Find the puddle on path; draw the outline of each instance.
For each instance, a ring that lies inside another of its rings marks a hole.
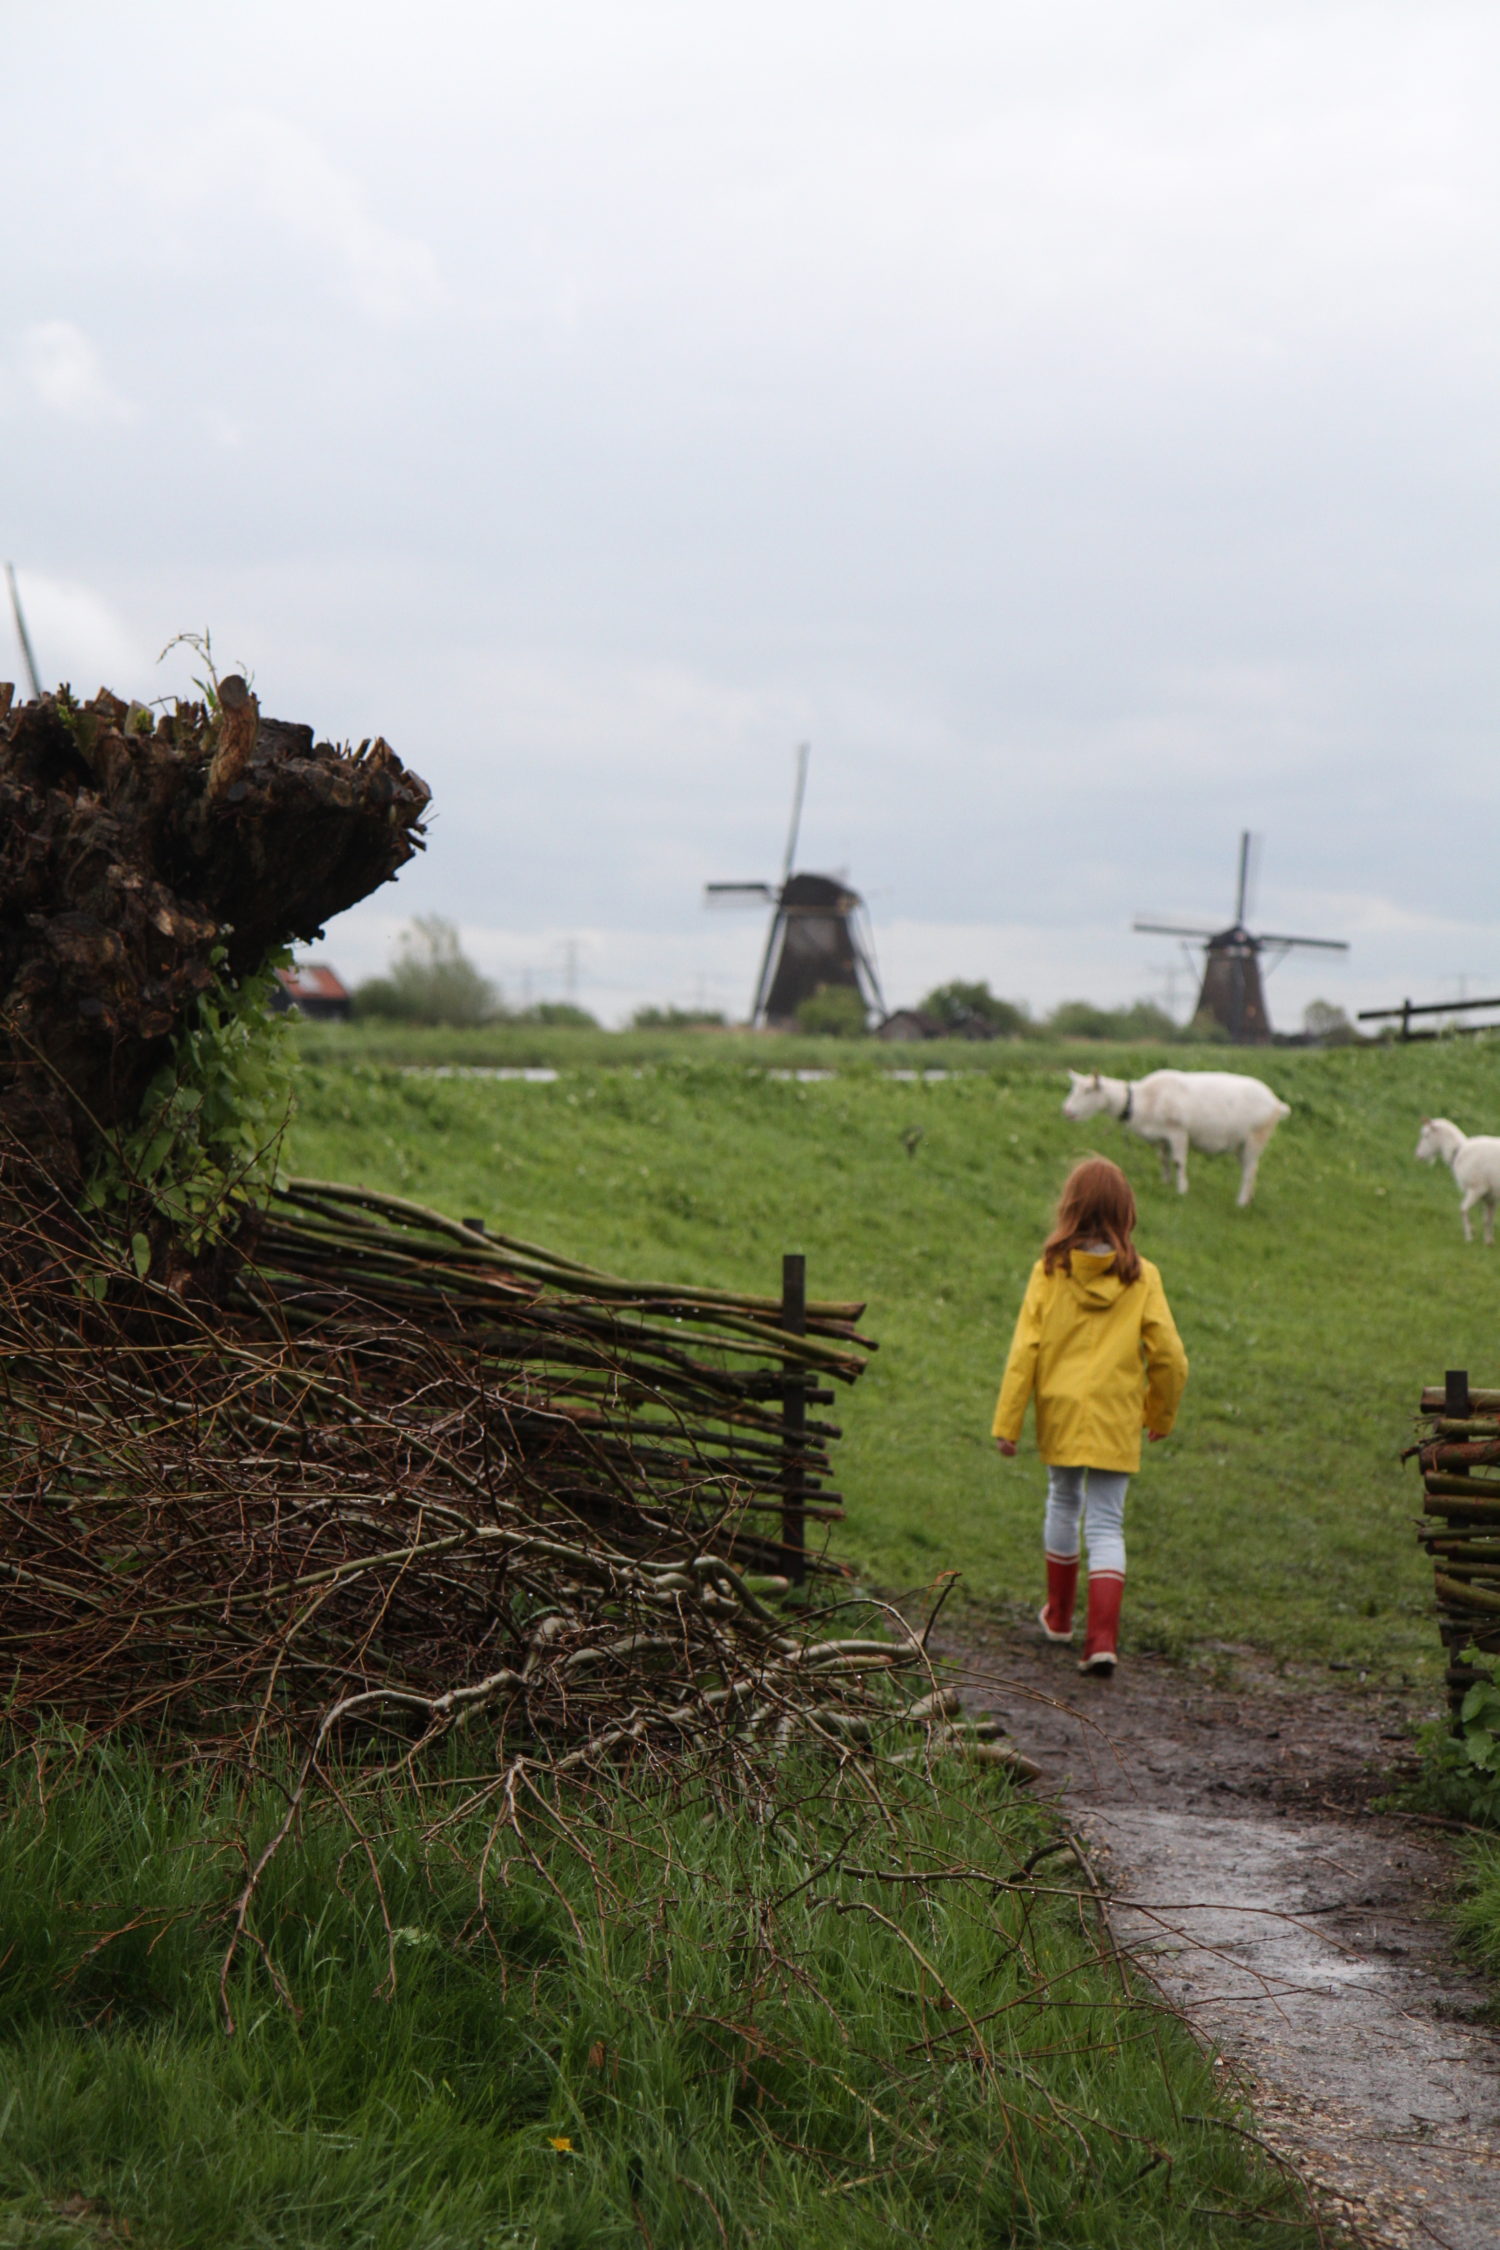
[[[1113,1892],[1113,1927],[1205,2037],[1245,2067],[1271,2098],[1261,2104],[1268,2136],[1318,2184],[1348,2204],[1378,2241],[1433,2241],[1456,2250],[1494,2250],[1500,2239],[1500,2044],[1494,2031],[1462,2020],[1484,2005],[1485,1993],[1442,1957],[1433,1923],[1413,1910],[1411,1846],[1393,1864],[1373,1824],[1097,1806],[1080,1817]]]
[[[1064,1809],[1088,1838],[1112,1895],[1111,1922],[1175,2006],[1252,2082],[1260,2130],[1376,2246],[1493,2250],[1500,2246],[1500,2031],[1479,2019],[1491,1995],[1453,1961],[1438,1910],[1452,1873],[1441,1835],[1369,1811],[1408,1748],[1402,1699],[1271,1680],[1226,1692],[1154,1659],[1130,1660],[1111,1683],[1080,1682],[1069,1650],[1045,1648],[1033,1631],[999,1628],[944,1645],[971,1708],[992,1707],[1057,1790]]]

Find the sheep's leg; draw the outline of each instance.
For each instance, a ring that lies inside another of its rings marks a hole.
[[[1171,1185],[1173,1176],[1172,1153],[1168,1140],[1163,1139],[1158,1145],[1163,1181],[1164,1185]]]
[[[1185,1195],[1188,1191],[1188,1182],[1186,1162],[1190,1139],[1185,1131],[1175,1131],[1168,1134],[1167,1141],[1176,1175],[1177,1192]]]
[[[1251,1131],[1242,1147],[1242,1179],[1237,1201],[1240,1207],[1247,1207],[1253,1198],[1260,1160],[1278,1122],[1274,1119],[1269,1125]]]
[[[1461,1204],[1461,1219],[1463,1235],[1466,1242],[1472,1242],[1473,1236],[1470,1215],[1471,1208],[1480,1200],[1480,1190],[1471,1187],[1463,1193]]]

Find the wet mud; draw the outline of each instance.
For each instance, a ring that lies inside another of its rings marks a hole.
[[[1247,1650],[1218,1651],[1219,1680],[1149,1657],[1127,1659],[1111,1681],[1079,1678],[1074,1652],[1045,1644],[1035,1627],[964,1624],[935,1632],[932,1644],[972,1713],[991,1711],[1043,1770],[1042,1783],[1088,1841],[1118,1937],[1249,2089],[1262,2136],[1316,2188],[1321,2207],[1378,2250],[1496,2250],[1500,2243],[1500,2026],[1493,1993],[1454,1958],[1442,1910],[1455,1878],[1450,1834],[1376,1807],[1413,1767],[1411,1698],[1351,1690],[1333,1675],[1276,1676]]]

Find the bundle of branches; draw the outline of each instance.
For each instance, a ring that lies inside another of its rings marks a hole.
[[[390,878],[418,847],[429,790],[381,740],[351,749],[314,741],[312,728],[264,718],[244,680],[234,675],[210,688],[209,700],[158,713],[102,690],[86,705],[62,690],[12,708],[13,688],[0,682],[0,1187],[0,1201],[22,1176],[26,1193],[76,1196],[112,1143],[136,1121],[145,1093],[201,999],[220,983],[252,977],[282,945],[318,934],[325,921]]]
[[[560,1414],[589,1439],[589,1480],[568,1495],[574,1505],[607,1518],[616,1493],[694,1494],[695,1504],[734,1514],[734,1550],[774,1562],[769,1516],[794,1510],[799,1551],[804,1518],[827,1523],[841,1516],[840,1494],[828,1488],[829,1445],[841,1435],[837,1425],[806,1414],[833,1401],[829,1380],[850,1384],[861,1374],[871,1343],[856,1332],[863,1304],[813,1301],[804,1307],[798,1333],[786,1329],[781,1299],[694,1286],[652,1284],[626,1279],[403,1199],[331,1182],[292,1179],[242,1238],[252,1260],[237,1277],[237,1296],[290,1334],[313,1334],[352,1292],[367,1311],[419,1324],[425,1333],[470,1350],[491,1380],[511,1393],[512,1427],[524,1447],[535,1420],[525,1385],[541,1387],[548,1427]],[[799,1408],[789,1429],[784,1412],[789,1395]]]
[[[0,1647],[17,1725],[180,1730],[229,1756],[295,1740],[317,1767],[329,1743],[428,1742],[481,1719],[507,1761],[564,1773],[616,1760],[769,1745],[793,1731],[858,1742],[880,1705],[871,1685],[922,1661],[908,1629],[835,1639],[767,1608],[778,1561],[804,1562],[804,1522],[840,1512],[826,1481],[835,1425],[807,1417],[863,1366],[858,1304],[816,1303],[791,1320],[777,1300],[695,1287],[649,1287],[389,1197],[313,1180],[270,1185],[283,1108],[245,1109],[268,1035],[262,991],[276,949],[384,881],[415,848],[428,792],[380,742],[350,754],[261,715],[242,679],[162,718],[103,692],[84,707],[63,691],[12,711],[0,692],[0,1346],[4,1436],[0,1451]]]
[[[846,1747],[893,1710],[889,1681],[924,1664],[920,1641],[892,1614],[878,1630],[828,1637],[843,1602],[787,1618],[767,1604],[785,1582],[748,1573],[728,1559],[741,1522],[720,1465],[679,1432],[677,1485],[622,1478],[606,1430],[590,1427],[545,1368],[523,1368],[499,1389],[490,1362],[444,1323],[379,1312],[319,1288],[316,1325],[277,1336],[257,1314],[211,1316],[126,1270],[102,1299],[79,1293],[70,1275],[13,1280],[0,1310],[0,1372],[8,1434],[0,1477],[5,1599],[0,1641],[13,1723],[110,1731],[188,1728],[198,1746],[237,1756],[279,1740],[313,1747],[395,1735],[406,1748],[482,1722],[500,1760],[556,1773],[709,1749],[717,1755],[809,1732]],[[596,1495],[611,1490],[607,1529],[597,1521]]]
[[[1417,1536],[1432,1558],[1440,1629],[1448,1659],[1445,1677],[1454,1716],[1480,1675],[1463,1653],[1470,1649],[1500,1656],[1500,1390],[1471,1389],[1461,1377],[1453,1388],[1425,1388],[1420,1398],[1421,1435],[1416,1448],[1424,1478],[1423,1523]]]

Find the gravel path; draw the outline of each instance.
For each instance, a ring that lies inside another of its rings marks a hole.
[[[1158,1659],[1129,1659],[1112,1682],[1079,1679],[1071,1652],[1046,1646],[1034,1628],[957,1629],[934,1639],[970,1709],[1000,1715],[1090,1843],[1111,1891],[1113,1925],[1171,1999],[1250,2083],[1263,2134],[1321,2191],[1321,2201],[1380,2249],[1500,2250],[1500,2031],[1484,2019],[1492,1996],[1453,1961],[1437,1911],[1452,1875],[1443,1832],[1370,1811],[1410,1754],[1405,1700],[1270,1676],[1245,1652],[1223,1652],[1237,1685],[1220,1689]]]

